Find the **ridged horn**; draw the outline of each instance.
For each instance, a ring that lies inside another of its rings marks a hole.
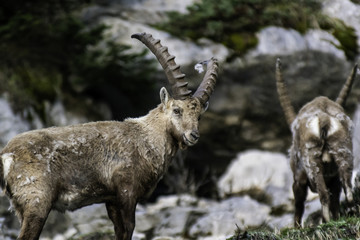
[[[162,46],[159,40],[153,38],[151,34],[143,33],[136,33],[131,36],[131,38],[135,38],[139,40],[148,47],[151,51],[156,57],[164,70],[168,80],[171,86],[171,91],[174,99],[184,99],[191,96],[191,91],[187,88],[188,82],[185,81],[185,75],[180,70],[180,66],[176,64],[175,60],[175,56],[169,54],[167,46]]]
[[[201,64],[205,64],[207,65],[207,69],[202,81],[193,96],[194,97],[198,98],[202,104],[205,104],[209,99],[214,90],[215,85],[216,83],[218,67],[218,60],[214,57],[210,59],[210,60],[202,62]]]
[[[281,60],[278,58],[276,62],[276,81],[277,91],[279,96],[279,100],[282,108],[284,112],[286,120],[289,126],[291,126],[292,122],[295,120],[296,114],[290,100],[285,83],[282,77],[281,66]]]
[[[358,65],[356,64],[353,68],[351,73],[348,77],[337,98],[336,101],[339,105],[344,106],[346,102],[348,96],[351,90],[352,85],[356,77],[357,73],[357,69]]]

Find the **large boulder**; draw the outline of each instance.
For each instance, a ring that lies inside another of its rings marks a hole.
[[[285,204],[290,204],[289,200],[292,195],[291,189],[292,181],[292,175],[288,160],[284,154],[255,150],[249,150],[238,155],[228,167],[226,171],[220,178],[218,184],[219,192],[222,197],[241,194],[251,194],[255,191],[257,196],[260,196],[259,192],[263,192],[261,198],[266,201],[267,198],[269,203],[274,206]]]

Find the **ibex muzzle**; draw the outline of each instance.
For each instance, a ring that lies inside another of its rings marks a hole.
[[[149,34],[141,33],[132,36],[143,42],[155,55],[163,68],[170,83],[173,96],[163,87],[160,91],[160,105],[141,118],[129,118],[122,122],[112,121],[95,122],[64,127],[56,127],[22,133],[13,138],[0,153],[0,184],[11,200],[12,204],[21,223],[21,229],[18,239],[27,240],[38,239],[51,208],[61,211],[73,210],[95,203],[105,203],[108,214],[113,223],[117,240],[130,240],[135,226],[135,211],[138,201],[148,196],[166,171],[171,161],[178,149],[194,145],[199,139],[198,127],[200,115],[206,110],[209,98],[213,91],[216,82],[218,66],[217,60],[213,58],[207,62],[207,71],[197,91],[193,94],[188,90],[185,75],[180,72],[180,66],[175,63],[174,59],[163,46]]]
[[[339,200],[342,187],[348,203],[352,204],[353,200],[352,187],[351,181],[353,166],[352,143],[352,122],[348,116],[344,112],[343,106],[350,91],[356,76],[357,66],[353,68],[352,72],[342,88],[336,101],[335,102],[325,97],[318,97],[313,100],[302,107],[297,115],[290,101],[282,76],[280,59],[278,59],[276,65],[276,79],[278,93],[280,102],[293,135],[292,145],[290,149],[290,162],[294,180],[293,187],[293,191],[295,199],[295,206],[294,225],[300,228],[304,207],[304,203],[306,199],[308,187],[314,192],[318,192],[322,208],[322,216],[324,221],[339,217]]]

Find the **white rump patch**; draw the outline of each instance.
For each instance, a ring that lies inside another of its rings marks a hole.
[[[335,118],[330,118],[330,130],[329,128],[327,136],[330,136],[337,132],[338,130],[342,128],[342,126],[339,120]]]
[[[307,121],[306,125],[309,129],[309,131],[317,137],[320,137],[319,123],[319,119],[316,115],[316,117],[311,118]]]
[[[331,157],[328,151],[324,151],[326,152],[323,152],[322,159],[323,163],[324,162],[330,163],[331,161]]]
[[[6,153],[2,155],[3,172],[4,179],[6,178],[10,170],[10,168],[13,162],[13,156],[12,158],[13,153]]]

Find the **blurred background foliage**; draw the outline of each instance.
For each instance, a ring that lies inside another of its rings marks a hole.
[[[174,11],[168,13],[169,21],[155,26],[169,32],[174,35],[184,38],[187,37],[194,40],[204,37],[211,39],[235,50],[235,55],[238,56],[245,53],[250,49],[256,46],[258,41],[255,33],[263,28],[270,25],[294,29],[303,34],[309,29],[322,29],[330,32],[340,43],[340,45],[333,44],[344,51],[348,59],[352,60],[358,53],[356,33],[353,28],[348,26],[341,20],[329,17],[321,13],[321,2],[318,0],[301,0],[297,1],[287,0],[203,0],[188,7],[188,13],[184,14]]]
[[[110,109],[112,118],[118,120],[128,117],[143,115],[158,102],[157,75],[155,58],[146,58],[146,50],[135,53],[129,46],[118,44],[104,37],[106,25],[86,25],[81,19],[81,10],[93,4],[93,0],[34,0],[30,1],[20,0],[0,1],[0,94],[6,92],[13,109],[23,114],[31,107],[46,122],[46,106],[59,99],[65,104],[65,110],[75,105],[86,110],[85,99],[105,103]],[[303,33],[312,28],[320,28],[328,31],[336,37],[340,43],[337,47],[343,49],[349,60],[358,54],[354,29],[345,25],[341,20],[331,18],[321,13],[321,3],[317,0],[302,0],[298,1],[282,0],[273,1],[263,0],[203,0],[188,7],[188,13],[168,12],[169,21],[156,26],[182,38],[190,38],[194,40],[205,37],[221,43],[234,50],[234,56],[240,56],[257,44],[256,32],[269,25],[291,28]]]
[[[106,25],[87,26],[81,21],[80,12],[81,8],[90,4],[90,0],[36,0],[30,1],[20,0],[0,1],[0,94],[6,92],[14,110],[21,112],[31,107],[45,120],[45,102],[53,102],[58,99],[71,106],[77,100],[89,98],[103,101],[109,106],[114,119],[120,119],[133,114],[143,114],[149,103],[147,97],[152,91],[154,85],[150,75],[154,70],[154,61],[143,58],[147,52],[132,53],[129,46],[119,45],[113,42],[104,40],[103,35]],[[126,103],[131,103],[134,108],[131,112],[121,108]]]

